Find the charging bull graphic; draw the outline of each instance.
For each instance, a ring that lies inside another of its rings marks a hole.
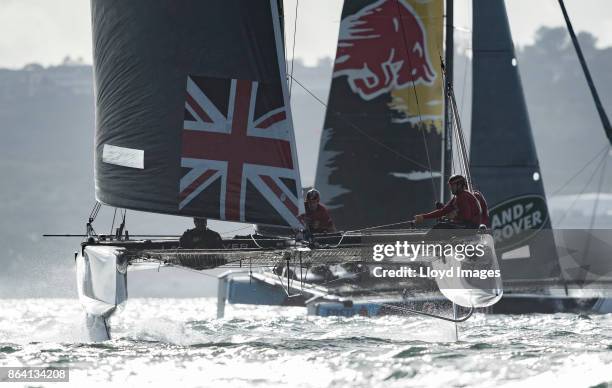
[[[441,168],[442,136],[444,112],[444,95],[440,69],[439,49],[443,47],[444,0],[346,0],[343,5],[335,64],[321,141],[315,186],[319,188],[338,226],[347,230],[401,221],[405,214],[414,214],[430,207],[438,179],[431,180],[432,172],[422,170],[430,162],[435,175]],[[400,154],[407,155],[414,163],[407,162]]]
[[[370,100],[396,89],[403,89],[414,84],[432,85],[437,76],[429,56],[427,44],[427,32],[417,12],[404,0],[379,0],[344,18],[341,22],[337,53],[334,70],[334,77],[346,75],[351,89],[365,100]]]

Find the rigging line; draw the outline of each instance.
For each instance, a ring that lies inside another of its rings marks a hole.
[[[465,96],[465,95],[467,88],[466,84],[467,80],[468,59],[467,55],[465,55],[463,79],[462,84],[461,106],[460,109],[461,112],[464,112]]]
[[[96,202],[91,212],[90,213],[90,218],[95,219],[98,213],[98,210],[100,206],[100,203],[98,202]]]
[[[345,233],[357,232],[374,229],[386,227],[391,226],[395,226],[405,224],[412,224],[414,223],[413,219],[408,221],[404,221],[388,224],[374,226],[348,231]]]
[[[580,193],[575,197],[573,201],[559,220],[557,225],[561,225],[564,220],[577,201],[584,193],[594,178],[598,171],[606,160],[607,156],[605,153],[604,155],[600,163],[599,163],[591,176],[588,181],[582,189]]]
[[[259,245],[257,241],[254,238],[252,234],[249,235],[249,236],[251,239],[255,244],[258,248],[263,249],[263,247]]]
[[[295,16],[294,25],[293,38],[292,57],[291,62],[290,77],[289,94],[289,98],[291,98],[293,82],[293,76],[294,66],[295,54],[296,40],[297,24],[298,12],[299,0],[296,0]]]
[[[91,211],[90,212],[89,217],[86,224],[85,239],[89,236],[97,236],[97,233],[93,227],[92,223],[96,218],[99,211],[101,207],[101,203],[97,201],[96,201]]]
[[[465,59],[464,64],[464,72],[462,88],[461,107],[460,112],[464,112],[463,107],[464,109],[465,97],[465,93],[467,89],[466,85],[467,77],[468,62],[469,58],[468,59],[467,51],[472,48],[466,48],[464,55]],[[466,25],[472,25],[470,19],[473,14],[472,7],[473,6],[472,1],[468,1],[468,13],[466,13]]]
[[[322,282],[320,285],[325,286],[330,284],[333,283],[341,281],[346,281],[346,284],[353,286],[356,288],[360,287],[356,284],[355,280],[357,279],[353,278],[345,278],[339,277],[334,279],[333,279]]]
[[[236,232],[250,228],[254,227],[251,225],[249,225],[247,226],[232,230],[222,233],[221,234],[221,235],[225,235]]]
[[[408,220],[410,221],[404,221],[388,224],[373,226],[360,229],[356,229],[343,232],[339,241],[336,245],[331,246],[329,247],[335,248],[339,247],[341,244],[345,236],[349,235],[353,233],[380,228],[405,224],[410,224],[414,226],[414,221],[412,220]]]
[[[409,224],[414,225],[414,221],[412,220],[408,220],[410,221],[404,221],[388,224],[373,226],[360,229],[349,230],[342,233],[341,237],[336,245],[329,246],[332,248],[338,248],[341,244],[345,236],[349,235],[356,232],[364,231],[391,226],[395,226],[405,224]]]
[[[447,80],[445,64],[441,54],[439,44],[438,47],[438,53],[441,64],[442,77],[444,86],[444,91],[451,109],[450,112],[444,112],[451,117],[450,125],[452,130],[448,136],[452,136],[454,132],[459,141],[459,151],[457,155],[458,159],[460,159],[459,168],[459,172],[465,175],[468,182],[468,188],[471,189],[471,176],[469,168],[469,158],[467,154],[467,148],[461,124],[460,118],[453,87],[451,83],[446,81]],[[451,154],[451,163],[454,169],[455,166],[454,160]]]
[[[593,205],[593,209],[591,215],[589,230],[593,230],[594,225],[596,217],[597,208],[598,208],[601,191],[605,175],[606,168],[607,164],[607,156],[608,155],[604,156],[604,160],[597,190],[596,198]],[[587,241],[586,241],[583,258],[582,262],[585,263],[589,252],[592,238],[592,233],[588,233]]]
[[[469,185],[471,184],[471,176],[469,173],[469,163],[466,159],[466,153],[461,150],[460,151],[458,155],[459,173],[465,176],[467,180]],[[464,146],[460,139],[461,135],[457,126],[454,125],[453,128],[457,135],[456,135],[461,145],[461,149]]]
[[[463,144],[460,140],[460,136],[459,132],[458,127],[455,122],[455,111],[452,104],[451,97],[450,89],[446,89],[445,92],[447,96],[448,100],[448,108],[450,111],[449,115],[451,120],[450,128],[453,138],[457,138],[455,142],[456,146],[453,150],[454,154],[454,160],[457,164],[456,168],[460,174],[464,174],[465,162],[463,159],[464,154],[461,148],[462,148]],[[450,85],[447,86],[450,88]]]
[[[341,244],[344,238],[347,234],[351,232],[352,231],[346,231],[348,232],[343,232],[341,237],[336,245],[332,246],[332,248],[338,248]]]
[[[601,191],[602,186],[604,181],[605,173],[607,165],[607,157],[605,157],[603,163],[602,170],[600,175],[600,179],[597,190],[596,199],[594,205],[589,229],[593,229],[595,219],[595,215],[598,207]]]
[[[549,195],[555,195],[562,191],[570,182],[578,176],[594,161],[601,156],[602,152],[605,152],[612,147],[611,146],[607,144],[597,153],[596,153],[594,157],[589,161],[581,168],[571,177],[556,190],[552,193]]]
[[[294,77],[292,77],[296,84],[306,91],[310,95],[318,102],[324,107],[326,108],[328,112],[333,114],[346,123],[358,132],[369,140],[392,153],[397,156],[407,161],[412,163],[417,166],[428,170],[428,167],[419,162],[408,157],[373,137],[363,130],[358,126],[349,120],[344,117],[341,113],[328,109],[328,105],[324,102],[317,96],[307,88],[298,80]],[[431,167],[429,169],[431,172]]]
[[[412,88],[414,92],[415,97],[415,101],[417,109],[417,113],[419,118],[419,123],[418,127],[422,135],[423,143],[425,150],[430,174],[432,189],[434,197],[434,201],[438,198],[438,194],[435,183],[434,178],[427,140],[425,135],[425,131],[424,124],[422,119],[418,96],[416,88],[416,84],[414,79],[412,79]],[[396,0],[397,10],[397,16],[399,20],[399,24],[402,32],[402,39],[407,56],[408,63],[410,68],[413,68],[411,63],[410,56],[410,51],[406,39],[404,25],[402,20],[400,7],[399,0]],[[427,53],[426,52],[426,48],[423,48],[423,54]],[[443,165],[441,169],[443,170]]]
[[[170,263],[165,263],[161,260],[151,259],[157,261],[165,266],[174,268],[188,272],[196,273],[205,276],[216,278],[218,278],[218,276],[197,270]]]
[[[463,159],[463,163],[467,173],[469,176],[469,158],[467,154],[467,148],[461,122],[453,86],[452,83],[446,81],[447,78],[445,64],[439,52],[445,93],[451,106],[452,119],[451,124],[453,131],[455,131],[460,143],[460,154],[457,155]],[[468,177],[468,184],[472,178]]]
[[[117,211],[117,207],[115,207],[112,221],[110,230],[109,235],[111,235],[113,234],[114,224],[116,216]]]
[[[91,229],[86,231],[85,235],[83,235],[84,239],[82,240],[83,242],[87,241],[88,237],[92,236],[96,236],[97,238],[97,233],[93,227],[94,226],[90,226]],[[90,232],[92,233],[89,233]]]
[[[276,266],[272,267],[272,273],[273,273],[278,277],[279,283],[279,284],[283,290],[284,290],[288,297],[293,297],[290,293],[290,288],[293,287],[293,278],[289,278],[290,273],[290,269],[288,265],[287,266],[287,288],[285,288],[285,286],[284,279],[281,279],[281,275],[278,274],[274,269],[278,268],[278,265],[279,267],[281,261],[278,262]],[[283,268],[285,267],[285,263],[283,263]],[[295,276],[295,271],[294,274]]]
[[[89,218],[93,220],[92,221],[96,218],[101,206],[101,203],[97,201],[96,201],[91,211],[90,212]]]
[[[454,92],[452,85],[449,85],[449,89],[451,105],[453,110],[453,114],[456,127],[457,136],[461,145],[460,149],[465,170],[465,174],[468,185],[468,189],[471,190],[472,183],[471,180],[471,175],[469,165],[469,157],[467,154],[467,148],[463,131],[459,115]]]
[[[274,274],[278,277],[279,283],[279,284],[288,297],[292,297],[291,296],[289,288],[285,288],[284,281],[277,273]],[[289,282],[289,287],[291,287],[291,282]],[[286,273],[289,274],[289,272]]]
[[[122,221],[118,228],[116,238],[120,240],[124,235],[126,219],[127,209],[123,209],[123,212]]]
[[[448,92],[450,97],[451,106],[453,111],[454,125],[454,129],[456,132],[459,141],[461,145],[460,150],[462,158],[461,158],[467,173],[469,170],[469,157],[467,154],[467,147],[462,127],[460,120],[459,113],[454,92],[455,91],[450,84]]]
[[[442,90],[444,94],[443,117],[443,127],[441,147],[440,202],[444,202],[445,196],[445,184],[444,180],[449,178],[445,174],[451,174],[451,171],[447,171],[447,164],[452,171],[453,162],[452,131],[449,131],[449,125],[452,125],[451,117],[451,113],[448,108],[449,105],[447,96],[444,92],[445,88],[444,74],[442,74]],[[441,67],[443,67],[442,50],[440,46],[440,42],[444,41],[446,46],[450,46],[454,51],[454,29],[453,24],[454,20],[450,20],[449,10],[455,6],[447,2],[454,0],[446,0],[447,4],[443,19],[446,27],[445,36],[438,39],[434,39],[439,57],[441,62]],[[453,31],[452,33],[453,39],[449,38],[449,31]],[[448,54],[449,47],[446,47],[447,53]],[[450,159],[450,164],[448,159]]]
[[[462,143],[459,141],[455,141],[453,144],[457,143],[457,146],[452,149],[453,153],[452,157],[452,166],[455,173],[464,174],[464,170],[465,164],[462,158],[463,155],[461,151]],[[453,137],[453,140],[456,136],[457,140],[460,140],[459,135],[454,116],[455,114],[453,108],[452,109],[451,95],[445,90],[448,102],[448,108],[449,110],[448,115],[450,118],[450,131],[449,136]]]
[[[457,147],[453,147],[451,157],[451,174],[454,173],[458,172],[457,171],[460,167],[457,166],[458,162],[457,160],[458,158],[458,152],[456,148]],[[454,128],[451,128],[451,134],[454,134]]]
[[[574,30],[563,0],[558,0],[565,21],[573,44],[589,88],[603,127],[609,142],[612,144],[612,125],[611,125],[605,110],[602,104],[590,72]]]

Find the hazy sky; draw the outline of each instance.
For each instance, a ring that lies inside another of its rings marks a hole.
[[[91,64],[91,44],[89,0],[0,0],[0,67],[19,68],[28,63],[37,62],[47,65],[60,63],[65,56],[69,55],[73,58],[81,58]],[[308,64],[313,64],[320,58],[334,55],[341,9],[342,0],[300,0],[295,56],[301,58]],[[535,31],[541,26],[560,26],[563,21],[557,0],[506,0],[508,11],[516,45],[531,44]],[[565,0],[576,30],[587,30],[599,38],[599,47],[612,46],[612,0]],[[457,37],[469,39],[471,0],[455,0]],[[296,0],[285,0],[288,37],[292,37],[294,16]]]

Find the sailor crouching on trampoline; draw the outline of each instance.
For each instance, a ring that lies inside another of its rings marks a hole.
[[[317,190],[313,188],[306,193],[305,212],[297,217],[304,225],[310,233],[335,233],[336,229],[333,221],[326,207],[320,203],[320,194]]]
[[[219,249],[223,248],[221,236],[217,232],[212,230],[207,227],[207,218],[195,217],[194,222],[195,228],[185,231],[180,239],[179,243],[181,248],[192,249]]]
[[[467,188],[467,182],[465,177],[461,175],[452,175],[448,181],[449,187],[454,197],[449,202],[440,208],[428,213],[415,215],[414,219],[415,223],[420,223],[427,219],[435,219],[447,216],[451,222],[440,222],[432,228],[459,229],[478,229],[483,220],[484,213],[481,204],[486,207],[486,203],[483,196],[479,193],[482,198],[482,202],[471,192]]]

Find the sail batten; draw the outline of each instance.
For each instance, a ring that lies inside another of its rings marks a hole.
[[[225,0],[176,2],[169,0],[144,1],[92,0],[92,12],[94,43],[94,70],[96,89],[96,147],[95,170],[96,197],[101,202],[112,206],[152,212],[263,224],[298,226],[297,216],[302,205],[301,192],[296,192],[295,187],[301,187],[291,113],[286,89],[285,61],[277,0]]]

